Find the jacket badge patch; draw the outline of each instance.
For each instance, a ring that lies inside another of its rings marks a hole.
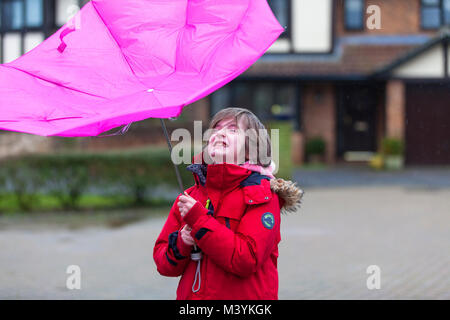
[[[265,228],[269,229],[269,230],[273,228],[275,224],[275,219],[273,214],[269,212],[267,212],[262,215],[262,223]]]

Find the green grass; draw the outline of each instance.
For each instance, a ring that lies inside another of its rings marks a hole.
[[[131,204],[133,199],[131,197],[123,196],[116,196],[110,197],[94,195],[88,195],[90,194],[81,196],[78,203],[79,211],[100,210],[104,209],[125,208],[132,208]],[[36,212],[64,211],[57,198],[50,195],[43,195],[37,194],[33,202],[32,211]],[[10,214],[21,211],[17,203],[16,198],[13,194],[5,194],[0,196],[0,213]],[[142,206],[147,207],[163,207],[168,205],[168,201],[156,199],[151,199]]]
[[[270,129],[279,129],[279,169],[276,176],[285,179],[292,179],[292,175],[293,167],[291,153],[292,147],[291,147],[292,123],[288,121],[273,121],[268,124],[267,130],[268,129],[270,135]],[[272,142],[274,149],[276,143]]]

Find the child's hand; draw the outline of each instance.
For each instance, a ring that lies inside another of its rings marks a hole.
[[[192,229],[187,225],[185,225],[180,232],[183,242],[190,246],[194,245],[195,243],[190,233]]]
[[[178,205],[181,216],[184,217],[186,214],[193,206],[196,202],[197,201],[185,192],[184,194],[179,197],[179,200],[177,204]]]

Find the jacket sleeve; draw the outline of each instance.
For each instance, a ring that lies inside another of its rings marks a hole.
[[[153,257],[157,267],[158,272],[162,275],[172,277],[176,277],[181,275],[190,259],[191,246],[187,245],[182,239],[180,233],[183,225],[177,204],[180,194],[174,203],[164,226],[159,236],[156,241],[153,252]]]
[[[229,272],[241,277],[247,277],[254,273],[263,264],[280,240],[280,211],[278,197],[274,195],[270,202],[266,203],[249,206],[241,219],[238,227],[235,232],[219,222],[213,217],[207,214],[208,210],[198,202],[187,213],[183,219],[192,227],[191,235],[202,250],[209,257],[218,265]],[[269,222],[263,223],[263,217],[269,218]]]

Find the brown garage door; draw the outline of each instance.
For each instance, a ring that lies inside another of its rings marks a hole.
[[[425,164],[429,165],[450,164],[450,83],[435,83],[431,84],[408,84],[406,92],[406,164],[419,165]]]

